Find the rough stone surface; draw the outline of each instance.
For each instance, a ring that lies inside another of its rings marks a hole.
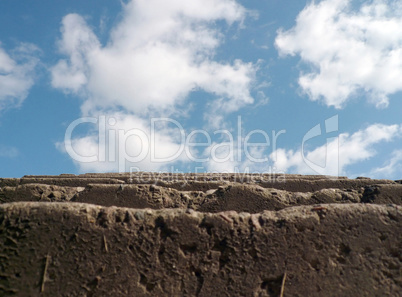
[[[280,178],[270,176],[272,183],[268,182],[268,176],[244,175],[242,180],[236,175],[197,175],[156,177],[150,173],[135,174],[99,174],[48,176],[27,176],[20,179],[0,179],[0,296],[280,296],[283,289],[283,296],[402,296],[402,290],[402,184],[393,181],[362,178],[352,180],[347,178],[331,179],[315,176],[286,175]]]

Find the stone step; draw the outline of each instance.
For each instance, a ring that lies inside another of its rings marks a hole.
[[[394,205],[352,204],[324,204],[319,207],[309,206],[290,207],[279,211],[267,211],[257,214],[240,213],[236,212],[205,213],[181,209],[166,209],[158,210],[105,207],[79,203],[37,202],[18,202],[0,204],[0,255],[1,261],[0,296],[280,296],[282,291],[284,296],[399,296],[402,288],[401,275],[401,248],[402,210]]]
[[[179,174],[159,175],[148,173],[132,175],[115,173],[113,174],[109,173],[105,174],[62,175],[56,176],[25,176],[21,178],[0,178],[0,188],[7,186],[15,186],[26,184],[43,184],[72,187],[84,187],[90,184],[153,184],[165,187],[188,191],[207,191],[230,183],[253,184],[257,184],[265,188],[274,188],[287,191],[296,192],[312,192],[327,188],[349,189],[358,190],[362,187],[377,184],[401,184],[394,181],[388,180],[377,180],[365,178],[349,179],[344,177],[336,178],[326,178],[322,176],[279,175],[267,175],[245,174],[241,175],[227,174],[191,174],[183,175]]]
[[[203,212],[216,212],[232,210],[239,212],[257,213],[266,210],[278,210],[288,207],[299,205],[311,205],[323,203],[361,203],[402,205],[402,184],[373,184],[363,187],[349,188],[345,189],[329,188],[308,192],[297,192],[281,190],[274,188],[265,188],[255,184],[230,183],[223,185],[215,184],[202,190],[194,191],[180,190],[163,186],[140,184],[89,184],[84,187],[71,187],[42,184],[23,184],[16,187],[4,187],[0,189],[0,203],[5,203],[27,201],[56,202],[76,202],[87,203],[105,206],[112,206],[136,208],[150,208],[154,209],[171,208],[192,209]]]

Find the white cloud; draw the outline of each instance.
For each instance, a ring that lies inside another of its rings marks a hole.
[[[210,172],[215,172],[219,173],[226,172],[228,173],[233,172],[240,169],[238,168],[242,165],[238,159],[238,155],[239,149],[233,145],[232,139],[227,139],[230,141],[217,143],[218,142],[213,142],[210,146],[206,148],[203,154],[207,159],[207,162],[204,163],[206,167],[203,171]]]
[[[313,138],[308,138],[304,146],[296,150],[280,148],[270,151],[270,146],[264,147],[260,145],[255,147],[248,147],[246,152],[242,146],[238,147],[238,140],[234,138],[225,139],[226,142],[214,142],[205,149],[202,156],[207,158],[203,170],[207,172],[236,172],[273,173],[318,174],[332,176],[345,175],[349,176],[348,167],[371,158],[377,155],[376,147],[382,143],[394,141],[402,136],[402,126],[394,125],[373,124],[352,134],[343,133],[336,137],[328,138],[326,144],[310,149],[305,149],[310,146],[308,141]],[[364,175],[372,177],[388,178],[402,169],[402,150],[396,150],[393,154],[391,160],[384,167],[375,169]]]
[[[240,173],[244,172],[253,173],[259,173],[270,172],[271,167],[267,166],[268,160],[268,156],[266,156],[265,151],[263,147],[248,147],[246,155],[243,147],[238,149],[237,145],[230,146],[229,144],[219,143],[215,142],[204,151],[204,156],[208,157],[208,161],[203,165],[207,166],[203,169],[207,172],[218,173]],[[236,139],[233,143],[237,143]]]
[[[63,38],[59,42],[59,48],[61,53],[68,56],[70,60],[60,60],[52,69],[52,85],[53,87],[62,89],[67,92],[79,93],[85,86],[88,82],[87,76],[89,75],[88,58],[94,51],[100,47],[98,39],[87,25],[85,21],[81,16],[74,14],[70,14],[63,19],[61,31]]]
[[[28,95],[29,90],[34,83],[34,70],[39,60],[35,57],[38,50],[36,47],[30,44],[23,44],[12,51],[12,56],[0,47],[0,110],[11,107],[18,107],[25,99]]]
[[[130,171],[130,167],[135,167],[142,171],[151,171],[166,170],[169,163],[179,162],[188,160],[185,154],[184,147],[185,142],[182,137],[183,131],[180,123],[172,123],[161,118],[152,125],[152,122],[130,114],[118,112],[114,113],[110,113],[106,116],[99,114],[95,117],[89,117],[93,122],[91,123],[87,120],[83,120],[79,125],[87,125],[87,128],[90,132],[83,136],[76,136],[74,129],[79,130],[78,125],[71,126],[72,130],[71,139],[67,134],[65,141],[55,144],[59,150],[70,153],[73,160],[82,172],[99,172],[116,171],[123,172]]]
[[[386,178],[393,179],[391,178],[399,179],[401,178],[402,172],[402,150],[396,150],[392,152],[391,157],[388,162],[385,163],[383,167],[379,167],[372,170],[368,174],[368,176],[375,178]]]
[[[354,95],[361,92],[367,95],[368,99],[379,107],[387,107],[389,100],[388,96],[402,90],[402,26],[402,5],[400,1],[392,1],[380,0],[365,2],[357,11],[353,9],[350,0],[327,0],[319,2],[313,1],[298,15],[295,26],[288,31],[279,30],[275,43],[280,55],[300,55],[301,60],[312,66],[311,73],[300,73],[299,84],[305,93],[313,100],[322,100],[329,106],[340,108]]]
[[[255,65],[237,60],[232,64],[214,61],[214,55],[223,38],[215,22],[221,19],[229,24],[242,21],[246,14],[245,9],[233,0],[198,0],[185,2],[176,0],[151,0],[149,1],[132,1],[124,6],[123,19],[112,31],[109,41],[106,46],[102,46],[83,18],[76,14],[67,15],[63,20],[62,29],[62,38],[59,43],[60,51],[68,57],[60,61],[52,68],[52,85],[65,91],[83,95],[86,100],[82,108],[85,115],[98,108],[122,107],[129,112],[143,115],[152,110],[165,114],[171,112],[177,104],[183,104],[190,92],[200,89],[213,94],[219,98],[219,104],[227,114],[253,102],[250,91],[256,69]]]
[[[345,175],[347,166],[369,159],[377,154],[373,147],[379,143],[392,141],[397,137],[402,136],[402,126],[394,125],[373,124],[363,130],[360,130],[352,134],[344,133],[340,134],[338,138],[331,140],[326,144],[318,147],[313,150],[302,152],[301,149],[295,151],[291,150],[279,149],[270,154],[270,159],[274,161],[274,166],[277,170],[291,173],[308,174],[318,174],[306,162],[304,158],[308,160],[314,164],[323,168],[323,172],[318,172],[327,175]]]
[[[215,99],[211,102],[206,116],[210,127],[216,127],[222,124],[225,115],[236,111],[244,106],[253,102],[250,92],[258,65],[237,60],[230,62],[217,61],[214,56],[224,37],[217,22],[222,21],[230,25],[236,22],[241,24],[248,12],[234,0],[196,0],[190,1],[168,0],[134,0],[123,5],[122,20],[112,29],[108,43],[103,46],[81,15],[69,14],[63,18],[61,32],[62,36],[58,44],[60,52],[67,57],[59,61],[51,70],[53,87],[78,95],[84,99],[81,109],[84,116],[100,115],[117,116],[122,130],[139,129],[149,132],[150,124],[143,119],[153,116],[178,114],[192,104],[188,99],[189,94],[194,91],[201,90],[211,94]],[[160,148],[159,153],[173,153],[181,144],[168,129],[162,129],[155,133]],[[99,139],[91,132],[85,136],[77,137],[71,140],[76,149],[91,155],[97,150]],[[102,171],[125,170],[115,162],[79,163],[81,170]],[[170,162],[151,162],[149,156],[136,164],[143,170],[157,170],[165,166]],[[129,141],[127,152],[135,156],[135,151],[141,144],[136,141]],[[174,161],[183,161],[188,159],[178,156]]]

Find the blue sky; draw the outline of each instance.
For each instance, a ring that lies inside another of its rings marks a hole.
[[[365,1],[329,0],[317,1],[269,0],[196,0],[70,1],[20,1],[2,0],[0,8],[0,177],[18,177],[28,174],[47,174],[130,171],[291,173],[360,176],[379,178],[400,179],[402,174],[402,3],[398,1]]]

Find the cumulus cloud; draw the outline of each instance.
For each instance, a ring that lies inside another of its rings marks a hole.
[[[18,107],[25,99],[28,95],[30,89],[34,83],[34,70],[39,61],[36,56],[38,49],[34,46],[30,44],[23,44],[12,51],[12,54],[7,53],[0,45],[0,110],[11,107]]]
[[[296,25],[288,31],[279,30],[275,42],[280,55],[299,55],[302,61],[311,66],[311,72],[307,73],[301,72],[299,79],[299,85],[312,101],[321,100],[327,105],[342,108],[350,98],[357,94],[362,93],[366,95],[369,101],[375,103],[377,107],[387,107],[390,95],[402,90],[402,28],[402,5],[400,1],[390,1],[384,0],[364,1],[357,11],[353,7],[354,2],[350,0],[325,0],[318,2],[313,1],[301,11],[296,20]]]
[[[157,111],[165,114],[172,111],[176,105],[184,103],[189,93],[195,90],[202,90],[214,94],[218,99],[219,105],[228,113],[254,101],[250,95],[250,89],[256,69],[254,65],[237,60],[232,63],[214,61],[215,51],[224,38],[215,22],[222,20],[229,24],[242,21],[246,14],[245,9],[233,0],[198,0],[185,2],[174,0],[153,0],[147,1],[137,0],[124,4],[123,20],[112,30],[109,41],[106,45],[102,46],[93,32],[82,17],[76,14],[70,14],[64,17],[62,24],[62,37],[59,43],[60,52],[68,57],[59,61],[52,69],[52,86],[84,96],[85,100],[82,110],[87,115],[94,109],[122,107],[129,112],[137,114],[146,114],[150,111]]]
[[[119,127],[123,131],[138,129],[145,132],[144,141],[150,136],[150,121],[145,119],[154,116],[167,116],[180,114],[180,110],[186,110],[193,103],[188,100],[190,92],[203,91],[212,95],[214,101],[204,102],[209,107],[206,113],[207,125],[213,128],[222,125],[224,116],[254,102],[250,92],[255,79],[257,65],[239,60],[227,61],[218,61],[215,57],[216,51],[223,41],[222,24],[229,26],[242,23],[247,14],[246,10],[234,0],[196,0],[190,1],[168,0],[133,0],[123,5],[122,20],[111,30],[108,42],[102,45],[83,17],[77,14],[69,14],[62,19],[61,38],[58,43],[60,51],[65,57],[51,68],[52,86],[70,94],[74,94],[84,99],[81,109],[84,116],[97,116],[103,114],[116,117]],[[171,132],[168,127],[163,127],[155,133],[155,140],[159,145],[159,154],[173,152],[183,144]],[[93,130],[84,136],[74,136],[70,143],[84,154],[93,155],[97,149],[100,139]],[[117,162],[95,162],[77,162],[83,171],[107,171],[124,170]],[[151,162],[149,156],[137,164],[143,170],[156,170],[165,166],[168,162]],[[141,145],[138,139],[127,141],[127,154],[135,155]],[[183,157],[178,155],[174,162],[184,161]]]
[[[236,145],[232,146],[228,143],[214,143],[204,151],[204,155],[208,157],[208,159],[205,163],[205,168],[203,168],[206,172],[219,173],[240,173],[244,172],[249,173],[271,173],[272,167],[267,166],[268,160],[269,160],[263,147],[251,147],[247,149],[247,153],[246,155],[244,149]],[[236,144],[238,140],[234,140]]]
[[[374,147],[377,144],[392,141],[397,137],[402,136],[402,126],[394,125],[373,124],[364,129],[351,134],[347,133],[342,133],[337,137],[329,140],[328,143],[318,147],[310,151],[279,149],[270,154],[270,158],[274,163],[274,167],[278,170],[288,172],[304,174],[320,174],[337,176],[346,174],[346,168],[350,165],[366,160],[376,155]]]
[[[69,57],[69,59],[60,60],[52,69],[52,86],[64,90],[64,91],[78,94],[85,86],[88,82],[89,69],[88,64],[88,58],[94,51],[100,47],[100,43],[95,35],[87,25],[85,21],[81,16],[74,14],[70,14],[63,19],[61,28],[62,38],[59,42],[59,49],[61,53]]]
[[[402,150],[396,150],[394,151],[393,151],[389,160],[384,165],[384,166],[376,168],[372,170],[368,173],[368,176],[376,178],[386,178],[393,179],[391,178],[399,179],[401,178],[402,172]]]
[[[156,118],[152,121],[145,120],[137,116],[125,113],[117,112],[106,115],[99,114],[95,116],[81,118],[70,124],[66,132],[64,141],[56,144],[59,149],[69,154],[72,159],[82,172],[132,171],[145,170],[149,171],[168,170],[167,165],[174,162],[187,161],[184,149],[185,144],[183,127],[177,122],[171,122],[174,120],[163,118]],[[79,136],[77,131],[83,128],[89,131],[83,136]]]
[[[282,148],[276,148],[276,140],[267,138],[263,143],[248,142],[247,150],[244,145],[245,139],[234,138],[229,131],[224,130],[226,135],[220,142],[211,142],[201,154],[204,159],[203,168],[198,168],[208,172],[221,172],[238,173],[243,172],[266,173],[276,173],[317,174],[331,176],[350,175],[349,166],[368,160],[377,155],[376,147],[385,142],[391,142],[402,137],[402,125],[373,124],[354,133],[342,133],[337,136],[329,137],[324,145],[312,147],[309,142],[316,137],[326,137],[320,133],[306,138],[300,148],[295,150]],[[402,170],[402,150],[395,150],[389,161],[382,167],[374,169],[364,175],[372,177],[390,178]],[[276,137],[281,136],[279,132]],[[326,131],[329,133],[334,131]]]

